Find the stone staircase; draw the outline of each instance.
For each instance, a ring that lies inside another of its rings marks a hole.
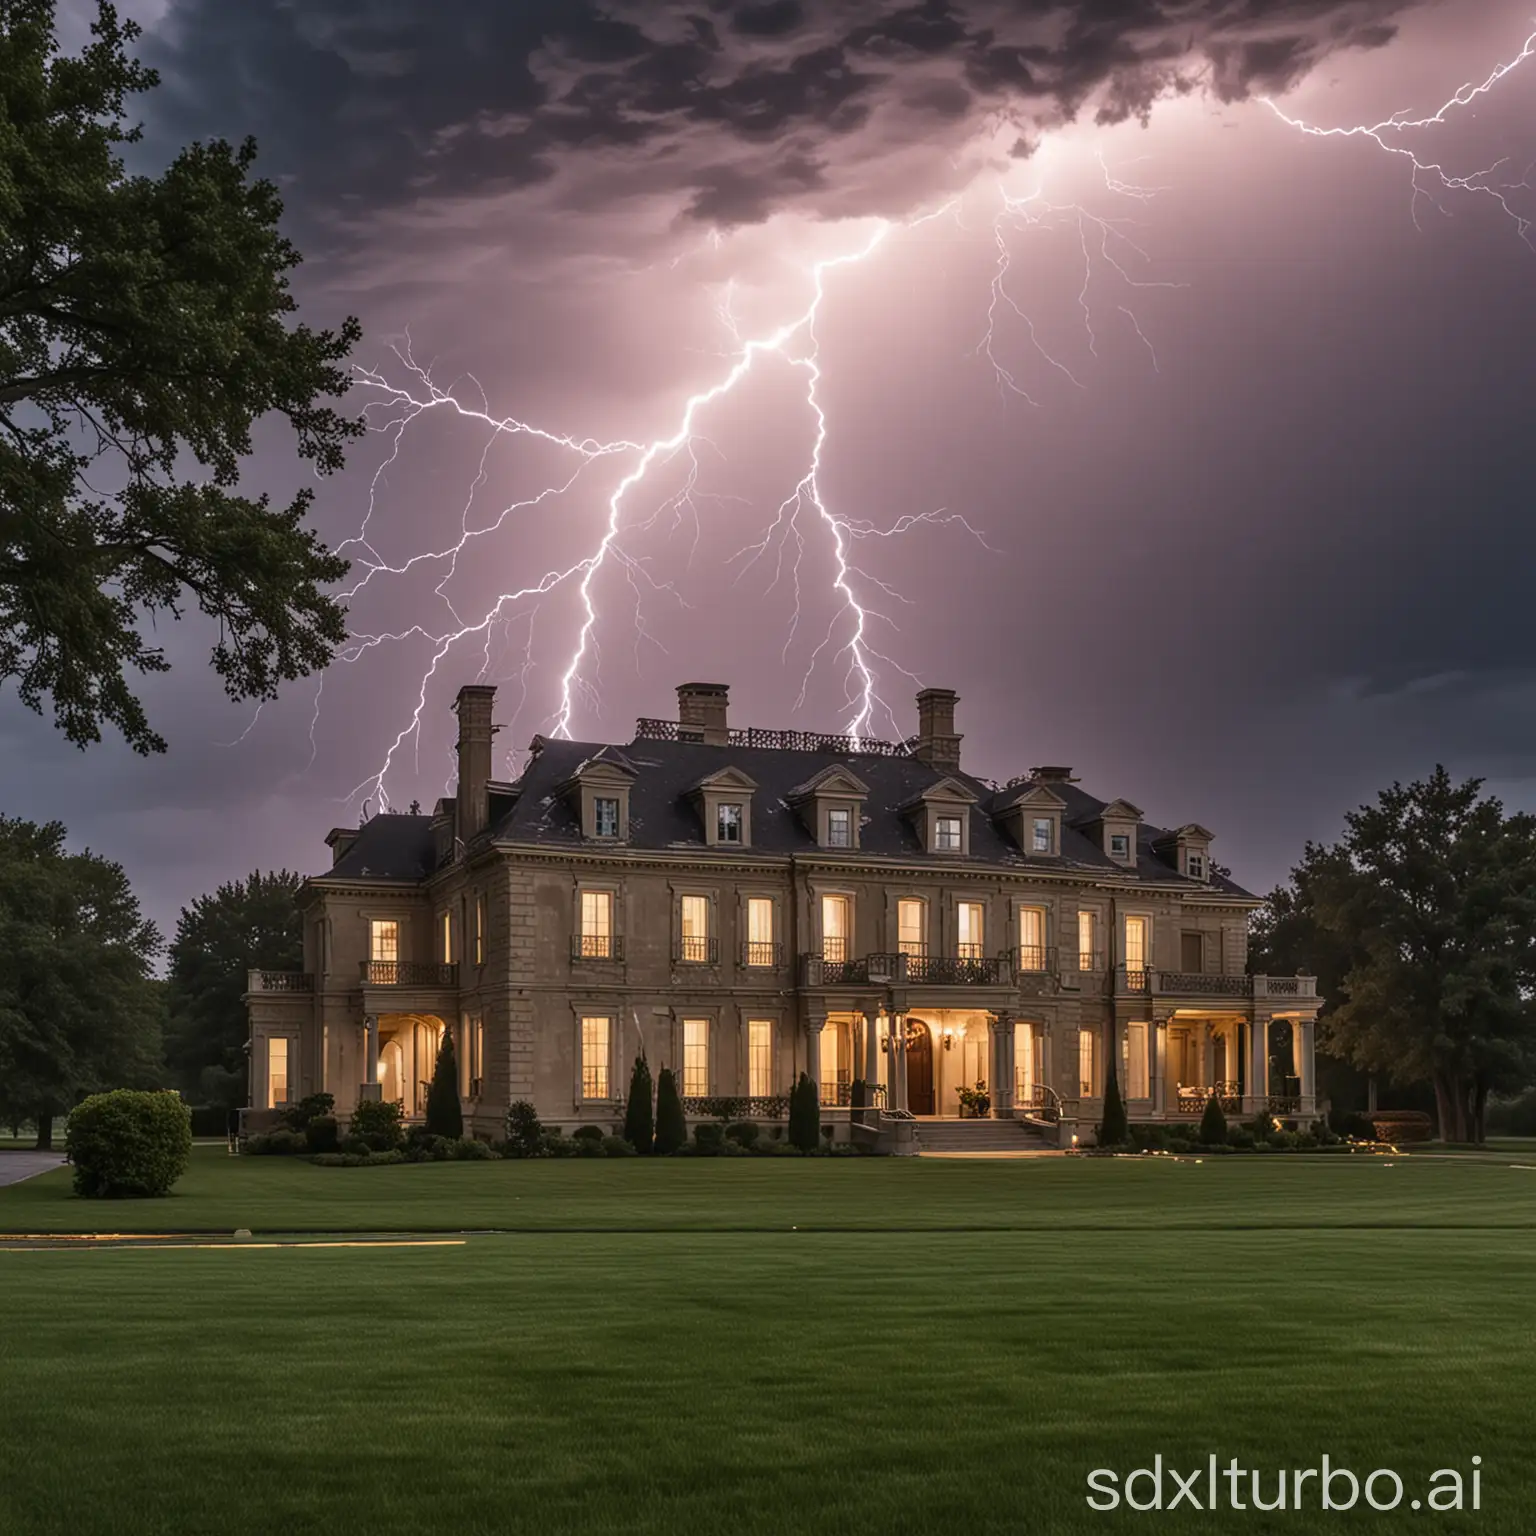
[[[957,1120],[921,1120],[917,1121],[916,1136],[919,1153],[990,1153],[1050,1150],[1056,1145],[1039,1128],[1016,1120],[989,1119]]]

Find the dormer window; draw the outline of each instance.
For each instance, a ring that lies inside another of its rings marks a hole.
[[[751,798],[758,785],[748,774],[733,766],[727,766],[706,776],[691,787],[689,793],[699,812],[706,845],[712,847],[743,848],[751,846]]]
[[[738,802],[720,802],[717,809],[716,843],[738,844],[742,843],[743,817],[743,805]]]
[[[579,817],[582,835],[587,838],[621,842],[627,838],[630,788],[638,772],[625,756],[614,749],[604,748],[600,753],[582,763],[570,779],[560,786],[559,791]]]
[[[1110,846],[1109,850],[1112,857],[1121,858],[1128,858],[1130,850],[1130,842],[1129,835],[1124,833],[1115,833],[1110,835]]]
[[[1204,853],[1190,852],[1187,856],[1187,872],[1190,878],[1203,881],[1206,877],[1206,863]]]
[[[1051,854],[1054,850],[1054,819],[1047,817],[1032,818],[1030,851],[1039,854]]]
[[[594,837],[615,839],[619,837],[620,815],[620,801],[615,797],[596,796],[593,801],[593,833]]]
[[[962,848],[962,820],[957,816],[941,816],[934,818],[935,851],[944,852],[960,852]]]
[[[850,848],[852,844],[852,810],[845,807],[834,807],[827,811],[827,831],[826,842],[828,847],[837,848]]]

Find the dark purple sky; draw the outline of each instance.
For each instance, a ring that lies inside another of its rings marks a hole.
[[[914,680],[958,689],[967,767],[1001,780],[1043,761],[1072,763],[1096,794],[1129,797],[1161,824],[1200,819],[1239,879],[1262,890],[1374,789],[1443,761],[1536,809],[1536,668],[1528,619],[1535,536],[1526,459],[1536,378],[1536,257],[1510,212],[1473,192],[1414,201],[1407,162],[1364,139],[1305,137],[1254,97],[1325,127],[1428,112],[1520,51],[1531,25],[1519,5],[1348,0],[1174,0],[696,3],[463,0],[140,0],[162,87],[145,105],[151,156],[201,134],[256,135],[307,259],[299,287],[308,318],[363,317],[361,364],[422,395],[391,347],[403,341],[463,406],[578,440],[647,442],[676,433],[688,396],[723,379],[737,344],[804,311],[813,263],[862,249],[883,217],[898,225],[867,259],[828,271],[816,329],[823,504],[845,532],[945,512],[895,538],[848,539],[880,700],[875,735],[912,730]],[[316,515],[332,543],[355,536],[372,502],[367,549],[393,568],[477,532],[460,557],[375,573],[351,604],[359,635],[412,632],[333,670],[253,715],[223,700],[194,624],[166,636],[176,670],[143,688],[171,754],[143,762],[113,742],[83,754],[0,694],[0,775],[11,814],[64,818],[76,840],[122,860],[162,924],[195,894],[257,866],[322,867],[326,829],[352,820],[415,709],[438,638],[467,627],[426,686],[421,729],[389,760],[388,799],[431,803],[451,779],[452,693],[464,681],[497,681],[506,749],[555,724],[583,615],[577,575],[483,626],[497,599],[591,556],[635,451],[596,459],[441,408],[359,445],[347,473],[321,486]],[[734,722],[841,730],[859,710],[829,523],[802,507],[797,629],[793,534],[741,568],[806,469],[815,438],[803,332],[697,417],[693,452],[659,458],[620,503],[619,539],[589,585],[599,617],[570,701],[572,735],[627,741],[636,714],[673,715],[673,685],[699,677],[731,683]],[[1462,175],[1510,157],[1492,183],[1520,183],[1536,153],[1536,58],[1445,124],[1394,140]],[[251,484],[283,493],[299,472],[274,431],[251,462]],[[993,301],[1000,235],[1008,251],[1007,304]],[[1536,192],[1506,193],[1514,213],[1536,214]]]

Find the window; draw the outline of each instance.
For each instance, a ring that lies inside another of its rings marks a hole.
[[[599,797],[593,799],[593,816],[594,836],[601,838],[617,838],[619,834],[619,815],[620,803],[616,797]]]
[[[1191,852],[1187,856],[1188,876],[1193,879],[1200,880],[1205,880],[1205,858],[1203,854]]]
[[[1014,1026],[1015,1102],[1026,1107],[1034,1103],[1035,1085],[1041,1078],[1036,1057],[1038,1036],[1033,1022],[1017,1021]]]
[[[1128,1025],[1123,1051],[1124,1080],[1127,1086],[1127,1097],[1134,1099],[1149,1098],[1148,1025],[1134,1022]]]
[[[373,920],[370,925],[370,960],[383,963],[398,963],[400,956],[400,923],[396,920]]]
[[[750,1020],[748,1026],[748,1094],[754,1098],[767,1097],[773,1093],[773,1023],[769,1020]]]
[[[727,802],[718,804],[717,813],[716,842],[737,845],[742,842],[743,808],[740,803]]]
[[[1128,973],[1145,972],[1148,956],[1148,920],[1143,916],[1126,916],[1125,923],[1124,964]]]
[[[710,1024],[707,1019],[684,1019],[683,1024],[683,1057],[682,1092],[685,1097],[704,1097],[710,1093],[709,1055],[709,1038]]]
[[[1096,914],[1090,911],[1080,911],[1078,917],[1079,970],[1086,972],[1093,970],[1095,966]]]
[[[916,898],[906,898],[898,900],[898,952],[907,956],[922,957],[927,953],[926,932],[926,902]]]
[[[842,895],[827,895],[822,898],[822,959],[827,962],[840,964],[848,961],[851,920],[850,899]]]
[[[1129,857],[1129,835],[1124,833],[1111,833],[1110,838],[1110,852],[1113,857],[1124,858]]]
[[[465,1015],[465,1030],[464,1071],[467,1081],[467,1096],[478,1099],[483,1090],[484,1052],[484,1029],[483,1016],[479,1014]]]
[[[451,913],[445,910],[441,915],[440,922],[440,958],[443,964],[452,963],[452,930]]]
[[[1030,848],[1033,853],[1050,854],[1053,850],[1053,822],[1051,818],[1034,818],[1032,822]]]
[[[750,897],[747,902],[747,938],[745,964],[749,966],[774,966],[777,962],[777,952],[774,936],[774,904],[770,897]]]
[[[1096,1091],[1096,1036],[1090,1029],[1084,1029],[1079,1031],[1079,1097],[1094,1098]]]
[[[1020,970],[1039,971],[1046,969],[1045,938],[1045,909],[1033,907],[1023,907],[1019,913],[1019,951],[1018,966]]]
[[[605,1100],[610,1098],[610,1020],[606,1017],[583,1017],[581,1021],[581,1092],[584,1100]]]
[[[680,935],[679,960],[688,963],[708,963],[711,959],[710,920],[710,899],[703,895],[685,895],[680,898]]]
[[[608,891],[584,890],[580,894],[580,928],[578,953],[583,958],[605,959],[614,957],[614,935],[613,931],[614,901],[613,893]]]
[[[837,1105],[840,1096],[839,1085],[847,1082],[847,1075],[840,1067],[840,1030],[836,1024],[828,1023],[819,1033],[819,1057],[817,1079],[820,1102],[825,1105]]]
[[[958,957],[964,959],[981,959],[984,955],[984,907],[981,903],[962,902],[958,905],[957,946]]]
[[[485,957],[484,950],[486,907],[485,909],[485,897],[477,895],[475,900],[474,937],[475,965],[483,966]]]
[[[1183,932],[1181,936],[1181,970],[1188,974],[1201,974],[1204,970],[1204,936],[1198,932]]]
[[[847,808],[833,808],[827,812],[827,846],[838,848],[850,848],[852,844],[852,811]]]
[[[289,1040],[285,1037],[273,1037],[268,1040],[268,1106],[275,1108],[289,1103]]]
[[[935,851],[960,852],[962,845],[962,825],[959,817],[949,816],[940,816],[935,819]]]

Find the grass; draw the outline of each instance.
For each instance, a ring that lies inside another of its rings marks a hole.
[[[969,1532],[1399,1530],[1525,1533],[1536,1485],[1522,1426],[1530,1424],[1526,1341],[1536,1327],[1536,1173],[1493,1159],[1224,1158],[1214,1160],[566,1162],[332,1170],[200,1151],[175,1200],[110,1207],[112,1228],[520,1229],[447,1247],[37,1249],[1,1252],[0,1530],[78,1536],[249,1526],[299,1536],[350,1528],[382,1533]],[[1213,1453],[1266,1469],[1336,1464],[1395,1468],[1418,1497],[1434,1469],[1482,1462],[1482,1510],[1452,1516],[1301,1513],[1092,1513],[1085,1504],[1087,1471],[1148,1465],[1156,1452],[1187,1470]],[[0,1192],[0,1228],[89,1227],[58,1173]]]

